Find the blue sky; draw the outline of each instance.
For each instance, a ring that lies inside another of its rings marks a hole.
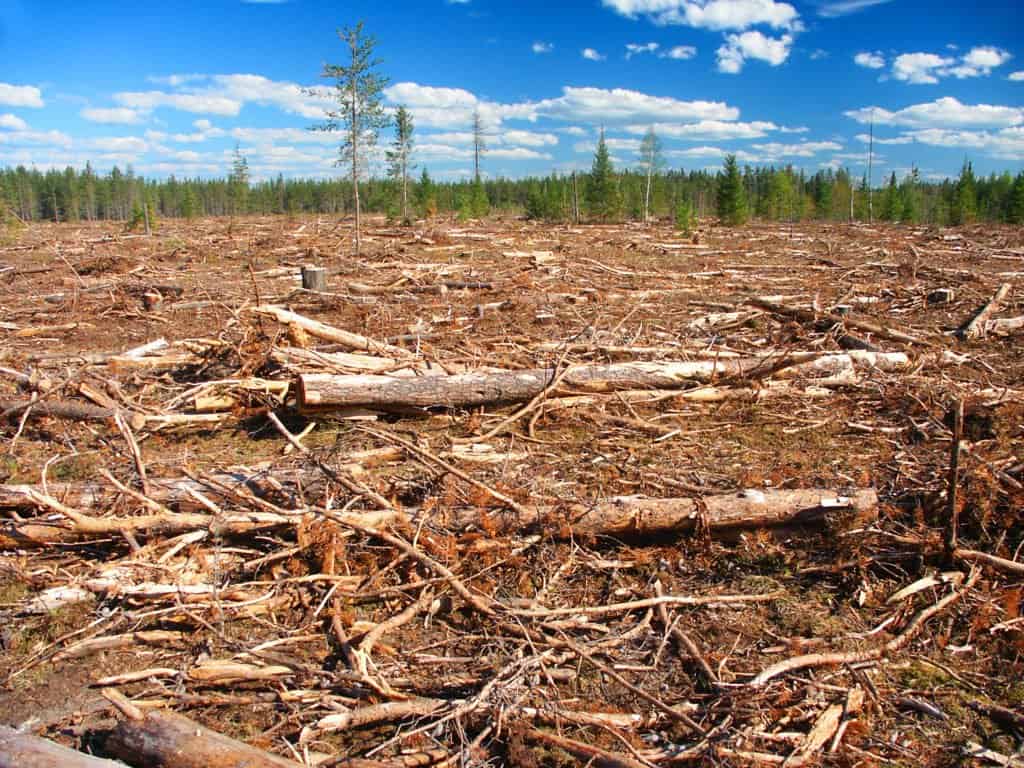
[[[343,56],[334,30],[361,20],[377,39],[389,106],[406,103],[416,120],[417,163],[440,178],[459,178],[472,168],[468,129],[473,110],[479,109],[489,132],[483,167],[490,176],[518,176],[589,168],[598,130],[604,126],[613,157],[620,166],[636,166],[639,141],[650,125],[660,134],[668,167],[693,169],[718,167],[725,153],[736,153],[742,163],[865,170],[869,121],[875,123],[875,182],[916,165],[927,179],[955,176],[966,157],[980,173],[1024,168],[1024,28],[1017,2],[938,3],[913,0],[823,0],[813,3],[766,0],[571,0],[559,2],[480,0],[394,0],[387,2],[188,0],[136,4],[0,0],[0,165],[23,164],[44,168],[91,163],[100,170],[129,164],[145,175],[209,176],[226,174],[236,142],[257,177],[335,175],[333,136],[307,132],[325,103],[302,88],[319,84],[320,65]]]

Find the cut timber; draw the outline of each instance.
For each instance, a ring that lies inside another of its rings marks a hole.
[[[119,411],[134,429],[141,429],[145,424],[145,416],[138,413],[101,407],[72,401],[42,400],[35,402],[28,400],[0,400],[0,413],[11,412],[11,418],[20,418],[26,409],[30,409],[30,417],[50,417],[75,421],[100,422],[112,421]]]
[[[112,732],[106,743],[106,751],[138,768],[296,768],[299,764],[271,754],[213,731],[182,715],[165,711],[152,711],[137,719],[123,719]]]
[[[1019,317],[997,319],[989,321],[985,324],[985,332],[999,336],[1007,336],[1019,333],[1024,332],[1024,316],[1017,316]]]
[[[0,725],[0,768],[125,768],[123,763],[91,756],[60,745],[54,742],[17,731],[4,725]]]
[[[719,531],[820,523],[828,513],[843,512],[852,513],[860,519],[874,518],[879,498],[873,489],[863,489],[846,496],[820,490],[747,490],[732,494],[706,496],[700,499],[682,498],[650,498],[634,496],[616,497],[589,507],[578,504],[563,510],[547,507],[529,508],[527,514],[487,512],[486,530],[514,531],[526,527],[544,525],[546,530],[567,535],[644,535],[688,532],[700,526]],[[464,528],[482,522],[480,510],[453,510],[450,514],[457,527]]]
[[[297,381],[297,399],[300,409],[320,409],[343,406],[360,406],[384,408],[422,407],[472,407],[489,404],[529,401],[545,390],[556,375],[553,369],[516,370],[476,372],[444,376],[398,378],[381,375],[300,374]],[[599,393],[647,389],[683,389],[690,385],[714,380],[764,378],[775,371],[786,377],[803,376],[812,377],[851,373],[856,369],[873,368],[886,371],[901,370],[909,365],[909,358],[901,353],[857,353],[821,355],[794,363],[793,359],[781,358],[775,361],[757,358],[676,362],[635,362],[608,364],[585,364],[570,366],[559,389],[576,392]]]
[[[324,267],[303,266],[301,270],[302,289],[318,292],[325,292],[327,289],[327,271]]]
[[[971,339],[983,335],[986,321],[993,313],[997,311],[1011,289],[1010,283],[1003,283],[997,290],[991,299],[980,308],[976,312],[971,318],[958,328],[956,334],[962,339]]]
[[[303,316],[281,307],[265,305],[251,308],[252,312],[272,317],[282,324],[297,326],[311,335],[346,346],[353,350],[366,351],[399,358],[408,358],[413,357],[412,353],[402,348],[375,341],[364,336],[346,331]]]
[[[830,313],[821,313],[808,309],[789,306],[764,298],[755,298],[748,301],[752,305],[779,315],[790,317],[804,323],[816,323],[823,320],[833,324],[857,329],[873,334],[878,337],[907,344],[930,346],[929,342],[906,333],[871,321]]]

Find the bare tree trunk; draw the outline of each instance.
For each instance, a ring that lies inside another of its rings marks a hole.
[[[123,763],[94,757],[68,748],[46,739],[39,738],[27,733],[22,733],[6,726],[0,725],[0,768],[123,768]]]
[[[649,221],[650,215],[650,197],[652,178],[653,164],[649,162],[647,170],[646,188],[645,192],[644,211],[644,222],[646,225]]]

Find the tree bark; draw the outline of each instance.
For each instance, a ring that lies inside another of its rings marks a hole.
[[[297,380],[297,396],[300,409],[318,409],[356,405],[382,408],[439,407],[453,408],[528,401],[542,392],[556,376],[554,369],[524,369],[519,370],[476,372],[446,376],[400,377],[366,374],[354,375],[300,374]],[[634,362],[610,364],[584,364],[573,366],[563,379],[561,388],[569,391],[595,393],[648,389],[682,389],[693,384],[722,380],[767,377],[831,376],[873,367],[886,371],[903,369],[909,365],[908,357],[900,353],[876,353],[852,351],[845,354],[792,358],[775,361],[759,358],[747,358],[678,362]]]
[[[166,711],[151,711],[138,720],[126,719],[121,721],[107,740],[106,751],[139,768],[298,768],[299,764],[271,754],[211,730],[182,715]]]
[[[826,320],[836,325],[854,328],[873,334],[878,337],[907,344],[930,346],[930,343],[907,333],[867,320],[829,313],[819,313],[812,310],[796,307],[792,307],[764,299],[756,298],[749,300],[749,304],[780,315],[791,317],[803,323],[814,323],[820,320]]]
[[[94,757],[60,745],[54,742],[17,731],[4,725],[0,725],[0,768],[124,768],[123,763]]]
[[[976,312],[971,318],[958,328],[957,333],[958,337],[965,340],[974,338],[983,335],[985,328],[985,323],[989,316],[999,309],[1002,302],[1011,289],[1011,284],[1005,283],[1000,285],[996,292],[990,300],[980,308]]]

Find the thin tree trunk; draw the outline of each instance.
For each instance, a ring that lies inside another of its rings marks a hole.
[[[649,222],[650,214],[649,215],[650,207],[650,198],[653,164],[648,164],[645,195],[644,210],[644,223],[647,224]]]

